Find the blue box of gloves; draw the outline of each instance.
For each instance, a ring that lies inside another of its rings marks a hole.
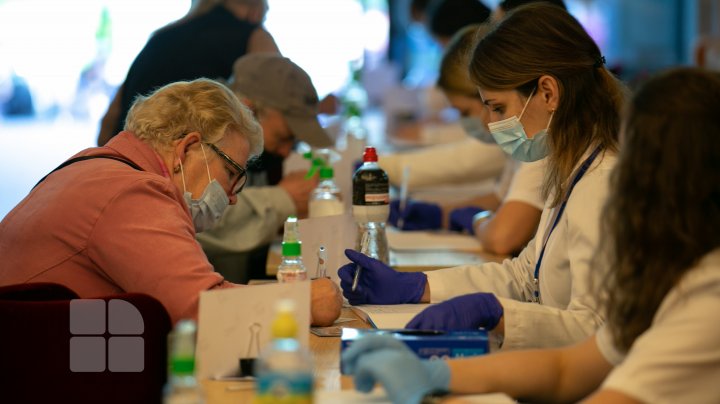
[[[463,331],[445,331],[398,329],[365,329],[343,328],[341,338],[341,353],[351,345],[356,340],[366,335],[374,335],[387,334],[406,344],[417,356],[423,359],[444,359],[473,356],[487,354],[490,349],[490,339],[487,331],[483,330]]]

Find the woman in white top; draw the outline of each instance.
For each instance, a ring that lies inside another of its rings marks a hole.
[[[493,192],[471,199],[464,199],[436,206],[427,202],[413,201],[402,212],[398,212],[399,203],[392,203],[390,221],[393,225],[399,224],[399,217],[403,216],[403,230],[448,227],[473,234],[481,241],[484,251],[501,255],[516,254],[524,248],[536,232],[544,204],[540,189],[545,169],[545,160],[527,163],[504,157],[505,166]],[[381,157],[380,164],[391,178],[398,177],[404,166],[410,167],[410,179],[422,183],[448,184],[476,179],[494,164],[494,153],[506,154],[501,151],[486,126],[491,114],[478,93],[477,87],[470,79],[468,69],[468,58],[476,39],[491,30],[489,24],[474,24],[461,29],[452,39],[446,48],[441,63],[437,84],[453,107],[460,113],[460,123],[466,133],[471,136],[467,140],[446,145],[426,148],[420,151]]]
[[[720,328],[717,314],[720,309],[720,231],[720,143],[716,138],[720,130],[720,74],[686,68],[668,72],[650,80],[634,95],[624,126],[622,152],[612,178],[611,194],[603,216],[604,241],[597,256],[609,258],[610,270],[607,277],[595,284],[597,294],[606,296],[603,307],[608,320],[597,334],[574,346],[550,350],[520,351],[458,360],[422,362],[394,339],[365,339],[357,342],[343,354],[344,371],[356,374],[356,385],[363,387],[382,381],[394,402],[415,402],[427,392],[441,390],[461,393],[501,391],[524,401],[575,402],[587,396],[587,403],[720,403]]]
[[[425,310],[407,325],[411,328],[461,329],[488,328],[504,339],[504,348],[561,346],[580,341],[593,334],[604,321],[598,310],[598,297],[589,291],[589,280],[602,278],[607,270],[606,265],[591,265],[591,258],[600,238],[599,221],[602,206],[606,198],[609,173],[614,164],[620,120],[619,115],[625,95],[624,88],[604,66],[600,50],[578,22],[565,11],[551,5],[538,3],[516,9],[476,44],[470,66],[470,74],[491,114],[490,131],[503,149],[517,159],[529,161],[547,157],[547,168],[543,188],[547,201],[536,235],[518,257],[499,264],[469,265],[424,273],[399,273],[377,261],[351,250],[345,254],[354,262],[338,269],[344,294],[351,304],[439,303]],[[357,264],[364,267],[355,290],[351,287]]]

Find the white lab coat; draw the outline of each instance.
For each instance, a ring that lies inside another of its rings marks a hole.
[[[517,258],[505,260],[502,264],[488,263],[481,265],[468,265],[427,272],[432,302],[440,302],[459,295],[480,292],[491,292],[497,296],[504,309],[504,322],[505,332],[503,349],[565,346],[583,340],[603,324],[603,318],[598,311],[598,300],[591,288],[590,277],[597,282],[606,274],[607,266],[590,267],[599,239],[599,220],[608,192],[609,174],[616,161],[615,156],[601,153],[573,190],[561,219],[548,241],[539,275],[540,304],[530,302],[534,292],[534,273],[536,260],[540,253],[544,236],[548,228],[548,222],[553,216],[553,208],[544,208],[536,235]]]
[[[409,167],[410,173],[408,185],[410,191],[423,187],[442,185],[472,183],[486,180],[498,177],[501,174],[508,156],[495,144],[487,144],[468,136],[466,139],[457,142],[427,147],[412,151],[379,156],[379,164],[387,174],[392,185],[399,187],[404,167]]]

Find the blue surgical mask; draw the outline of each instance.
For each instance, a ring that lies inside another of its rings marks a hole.
[[[534,93],[534,89],[521,112],[520,117],[514,116],[504,120],[488,124],[489,129],[497,144],[508,154],[514,159],[525,162],[531,162],[540,160],[548,155],[547,136],[547,127],[536,134],[532,138],[528,138],[520,121]],[[549,127],[553,115],[551,114],[548,126]]]
[[[209,168],[202,143],[200,144],[205,160],[209,182],[199,199],[192,199],[192,194],[186,190],[182,162],[180,162],[184,191],[183,197],[189,208],[196,233],[211,229],[218,223],[229,203],[229,199],[225,191],[219,183],[215,179],[211,179]]]
[[[459,121],[460,124],[468,135],[484,143],[495,144],[495,141],[491,133],[487,130],[485,125],[482,120],[477,117],[473,116],[469,116],[465,117],[461,117]]]

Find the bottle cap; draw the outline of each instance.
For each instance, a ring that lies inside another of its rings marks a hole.
[[[301,243],[299,239],[299,233],[297,219],[295,216],[289,216],[284,225],[284,229],[282,245],[282,256],[301,256]]]
[[[332,167],[324,166],[320,169],[319,179],[332,179],[334,176],[334,171]]]
[[[363,162],[377,162],[378,158],[377,153],[375,147],[369,146],[368,145],[365,149],[363,156]]]
[[[297,323],[294,316],[295,308],[295,304],[293,300],[283,299],[276,304],[276,316],[273,322],[271,331],[274,338],[295,338],[297,335]]]

